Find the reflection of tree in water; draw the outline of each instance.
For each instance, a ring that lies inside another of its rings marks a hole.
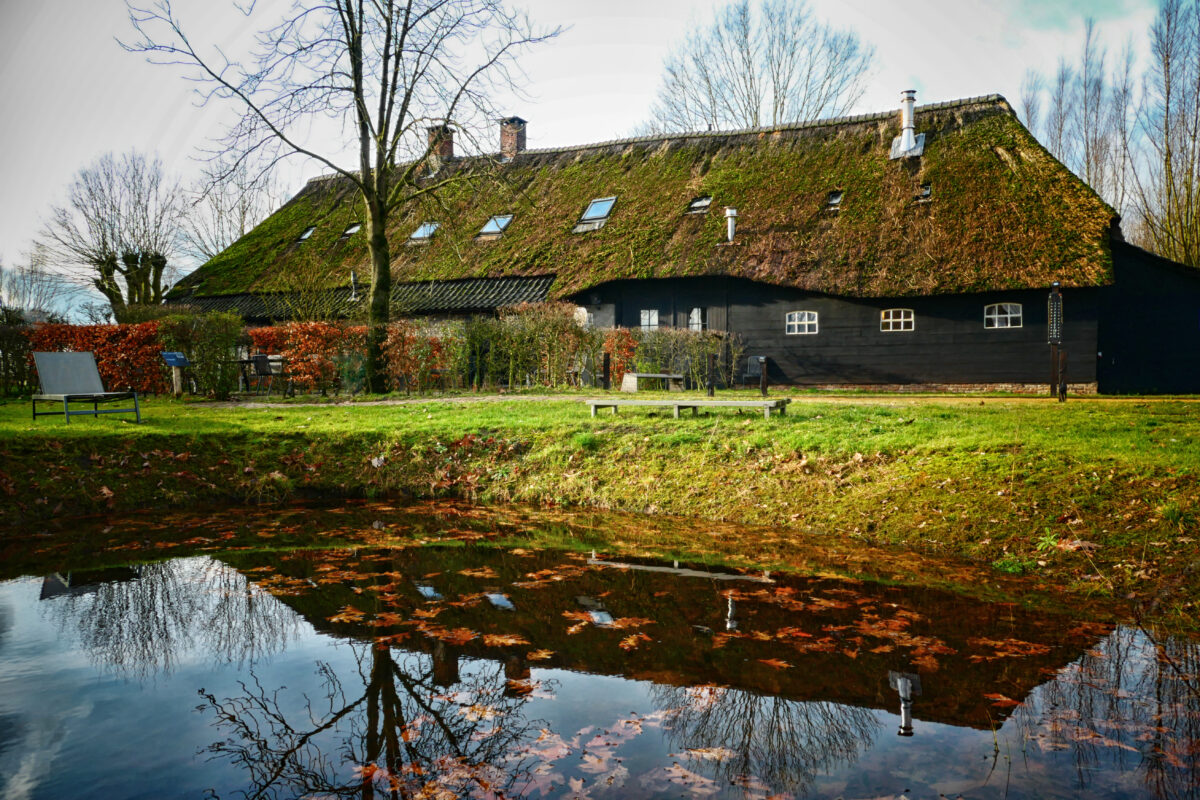
[[[679,687],[656,684],[650,691],[656,706],[666,712],[664,723],[671,746],[677,749],[729,749],[733,754],[714,763],[718,780],[731,781],[743,776],[752,776],[774,787],[786,786],[799,795],[817,773],[856,762],[862,752],[871,746],[880,723],[874,710],[824,701],[804,702],[719,687]]]
[[[542,725],[521,717],[522,698],[505,691],[507,683],[502,665],[474,661],[469,672],[449,690],[440,685],[431,658],[422,654],[397,653],[385,647],[355,646],[358,676],[351,686],[327,664],[317,665],[323,683],[321,699],[295,697],[263,686],[256,677],[239,696],[221,699],[203,693],[205,709],[213,713],[224,738],[207,748],[211,756],[225,758],[245,769],[249,779],[245,795],[251,798],[312,796],[335,797],[438,797],[503,796],[509,788],[527,784],[532,763],[524,753]]]
[[[131,580],[98,582],[89,592],[55,597],[49,611],[63,629],[76,629],[82,646],[95,661],[137,678],[172,670],[184,654],[199,651],[221,663],[248,663],[282,649],[301,625],[294,611],[251,583],[237,570],[209,558],[192,558],[142,565]]]
[[[1113,631],[1104,640],[1033,693],[1013,717],[1023,739],[1035,741],[1039,749],[1051,752],[1068,751],[1074,760],[1079,788],[1088,789],[1094,775],[1103,774],[1106,767],[1141,771],[1147,796],[1157,798],[1200,798],[1200,761],[1195,755],[1200,749],[1200,642],[1171,638],[1156,640],[1137,628],[1122,627]]]

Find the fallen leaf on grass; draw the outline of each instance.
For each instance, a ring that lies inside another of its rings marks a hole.
[[[1063,551],[1072,552],[1076,551],[1091,552],[1098,550],[1100,546],[1093,542],[1077,539],[1073,540],[1060,540],[1055,547]]]

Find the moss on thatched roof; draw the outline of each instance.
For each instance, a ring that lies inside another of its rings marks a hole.
[[[926,134],[922,157],[889,161],[890,144],[899,131],[899,113],[885,113],[766,129],[631,139],[569,148],[527,151],[495,169],[490,159],[460,159],[443,166],[439,178],[455,173],[469,178],[394,214],[389,230],[396,282],[554,274],[553,296],[562,297],[614,279],[725,275],[843,296],[900,296],[1043,287],[1058,279],[1065,286],[1095,286],[1111,282],[1110,234],[1116,213],[1038,143],[999,95],[917,108],[917,131]],[[174,298],[286,289],[289,276],[311,272],[323,286],[347,285],[351,268],[369,276],[365,230],[339,241],[347,226],[364,218],[362,204],[346,179],[316,178],[278,212],[178,285]],[[571,231],[590,199],[615,195],[619,199],[605,227],[578,235]],[[475,236],[492,214],[515,214],[500,238],[481,242]],[[439,221],[438,233],[426,244],[409,246],[406,239],[422,222]],[[725,243],[724,207],[739,209],[736,241]],[[714,199],[706,214],[686,215],[688,201],[707,194]],[[825,208],[831,190],[845,193],[836,214]],[[308,225],[317,229],[306,243],[295,242]],[[923,184],[930,186],[929,201],[917,202]]]

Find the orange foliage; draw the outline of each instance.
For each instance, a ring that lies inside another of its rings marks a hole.
[[[284,345],[285,331],[284,326],[265,326],[267,327],[250,328],[246,330],[247,335],[251,338],[255,352],[272,355],[281,353]]]
[[[446,370],[449,366],[449,354],[443,340],[412,322],[403,320],[390,324],[383,348],[389,382],[393,390],[403,388],[421,390],[431,383],[435,371]]]
[[[614,385],[619,384],[625,373],[631,369],[634,363],[637,347],[637,341],[631,331],[626,328],[614,328],[605,333],[603,351],[610,355],[611,380]]]
[[[33,351],[46,352],[94,352],[99,373],[106,389],[110,391],[132,390],[144,393],[157,393],[167,391],[165,367],[161,357],[162,346],[158,337],[158,321],[151,321],[137,324],[84,326],[63,324],[44,324],[35,326],[27,333]]]

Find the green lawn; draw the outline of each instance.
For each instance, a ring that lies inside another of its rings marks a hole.
[[[1200,510],[1200,403],[1190,399],[1074,399],[1062,405],[1043,398],[828,395],[796,393],[785,417],[723,411],[672,419],[669,410],[628,409],[591,419],[580,395],[456,397],[389,405],[275,403],[261,409],[150,398],[139,427],[122,417],[29,420],[29,402],[0,403],[0,523],[22,525],[84,514],[206,503],[285,500],[298,495],[355,496],[459,496],[486,501],[570,505],[766,525],[862,539],[981,560],[1002,571],[1034,573],[1080,593],[1164,593],[1161,602],[1187,609],[1196,593]],[[780,543],[739,542],[738,552],[767,561],[779,556]]]

